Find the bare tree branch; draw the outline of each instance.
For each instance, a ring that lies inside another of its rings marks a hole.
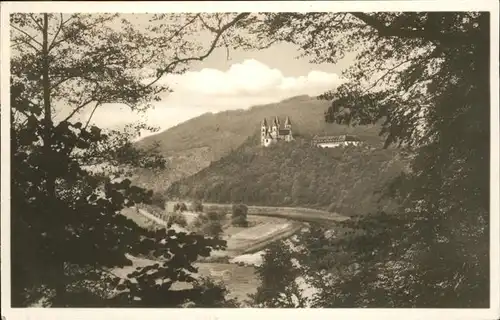
[[[228,46],[226,37],[223,36],[223,39],[224,45],[226,49],[226,59],[227,61],[231,60],[230,55],[229,44]]]
[[[37,50],[40,51],[42,47],[42,43],[41,43],[32,36],[25,31],[21,29],[16,26],[11,24],[11,27],[16,30],[27,36],[28,38],[40,46],[40,49],[37,48],[32,45],[31,46]]]
[[[55,48],[55,47],[64,42],[68,39],[75,36],[75,34],[69,34],[57,41],[55,40],[57,39],[53,39],[53,41],[51,44],[51,49]],[[86,24],[84,28],[79,28],[79,31],[83,31],[91,29],[96,26],[104,22],[99,20],[92,23]],[[72,17],[68,18],[63,24],[65,24],[74,18]],[[111,17],[107,19],[110,20],[114,18],[115,17]]]
[[[207,24],[205,20],[203,19],[201,15],[199,17],[200,20],[204,26],[206,28],[210,31],[214,33],[217,33],[218,31],[217,29]]]
[[[43,30],[43,26],[34,18],[33,14],[28,14],[28,15],[35,23],[38,27],[40,32],[41,31]]]
[[[65,21],[63,21],[63,15],[61,12],[60,17],[60,24],[58,30],[57,30],[55,35],[49,46],[49,51],[53,49],[54,45],[55,42],[64,25],[65,24],[73,18],[71,17],[69,18]]]
[[[218,43],[224,32],[236,24],[243,19],[250,15],[250,13],[240,13],[230,22],[226,24],[217,30],[216,35],[212,42],[210,47],[206,53],[200,56],[196,57],[191,57],[178,59],[178,58],[173,61],[164,68],[156,75],[156,79],[146,86],[149,87],[156,83],[163,75],[172,71],[178,64],[185,63],[191,61],[202,61],[210,55],[215,49]]]
[[[37,48],[32,44],[28,41],[24,39],[19,38],[11,41],[12,42],[14,42],[11,45],[12,48],[16,48],[22,44],[25,44],[29,46],[33,49],[36,51],[34,52],[40,53],[41,51],[41,49]]]
[[[52,84],[51,89],[55,89],[56,88],[63,83],[73,78],[77,78],[80,76],[78,75],[69,75],[71,76],[63,77],[58,81]]]
[[[364,94],[374,88],[377,84],[385,78],[385,77],[394,72],[394,70],[406,63],[411,62],[419,63],[420,62],[424,62],[424,61],[439,57],[442,51],[436,48],[428,55],[418,58],[411,58],[404,60],[400,63],[386,70],[386,72],[373,83],[370,87],[363,91]]]
[[[92,111],[84,127],[85,130],[88,126],[96,110],[100,105],[100,104],[101,103],[97,102]]]
[[[201,15],[199,14],[197,14],[184,25],[180,28],[169,38],[164,41],[167,44],[163,44],[159,46],[161,48],[166,47],[170,41],[176,37],[187,27],[195,22],[197,18],[200,18],[201,20]]]
[[[72,117],[82,109],[91,103],[95,101],[95,99],[92,95],[92,97],[85,101],[80,105],[73,110],[70,114],[70,115],[65,118],[62,122],[65,122],[72,118]]]
[[[386,69],[386,72],[373,83],[369,88],[365,89],[363,93],[365,93],[369,91],[374,88],[377,84],[390,74],[396,69],[406,63],[413,61],[415,59],[407,59],[405,60],[404,60],[400,63],[388,69]]]

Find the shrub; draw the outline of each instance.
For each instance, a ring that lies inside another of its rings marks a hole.
[[[246,205],[242,204],[234,204],[232,208],[232,224],[235,226],[243,227],[247,227],[248,225],[247,217],[248,209]]]
[[[164,210],[165,209],[165,205],[166,199],[162,194],[158,193],[153,193],[151,201],[151,204]]]
[[[232,218],[232,224],[233,226],[242,227],[248,227],[249,225],[248,221],[244,218],[240,216],[237,216]]]
[[[187,211],[187,207],[185,203],[176,203],[174,206],[174,212],[182,212]]]
[[[212,237],[219,237],[222,233],[223,231],[221,223],[218,221],[209,221],[208,223],[204,225],[203,230],[202,230],[205,235]]]
[[[203,206],[201,202],[201,201],[196,200],[194,201],[193,202],[191,206],[191,210],[194,212],[203,212]]]
[[[223,231],[222,227],[221,218],[220,214],[214,211],[211,211],[206,214],[200,214],[195,221],[193,225],[198,232],[205,235],[212,237],[218,237]]]
[[[227,213],[223,212],[210,211],[206,213],[207,218],[210,220],[214,220],[221,221],[225,219]]]
[[[174,213],[169,216],[169,224],[176,224],[182,227],[186,227],[187,225],[187,221],[183,214],[178,213]]]
[[[250,296],[254,307],[280,308],[305,307],[305,300],[295,281],[297,277],[301,274],[301,270],[294,266],[293,262],[294,254],[288,245],[283,241],[278,241],[270,245],[265,251],[263,258],[263,262],[260,266],[256,267],[256,274],[260,281],[260,285],[257,289],[256,293]],[[297,301],[292,301],[294,296]]]

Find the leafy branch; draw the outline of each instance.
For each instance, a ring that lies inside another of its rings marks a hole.
[[[214,51],[218,44],[220,39],[226,31],[251,14],[249,13],[239,13],[233,20],[222,26],[217,29],[210,27],[210,30],[216,34],[210,45],[208,50],[203,54],[199,56],[195,57],[191,57],[181,58],[175,57],[173,61],[169,63],[166,67],[158,70],[156,75],[156,79],[149,83],[147,86],[151,86],[155,84],[165,73],[170,73],[180,64],[186,63],[192,61],[202,61],[205,59]]]

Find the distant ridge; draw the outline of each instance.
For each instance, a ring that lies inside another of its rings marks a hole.
[[[296,96],[282,100],[281,102],[283,103],[290,102],[296,102],[309,100],[314,98],[308,95],[300,95]]]
[[[324,114],[329,106],[330,102],[305,95],[300,95],[286,99],[281,102],[255,106],[247,109],[230,110],[217,113],[206,113],[177,125],[162,132],[149,136],[135,143],[139,146],[150,146],[155,142],[159,143],[160,151],[169,161],[168,167],[164,172],[156,173],[145,171],[138,172],[135,178],[137,183],[155,190],[165,190],[172,182],[184,177],[191,175],[208,166],[211,162],[216,161],[241,145],[248,137],[259,133],[261,120],[277,116],[281,118],[290,117],[294,128],[294,136],[307,138],[311,138],[315,135],[329,135],[352,134],[374,145],[381,145],[381,139],[378,135],[380,130],[379,126],[365,126],[351,127],[335,124],[327,124],[324,119]]]

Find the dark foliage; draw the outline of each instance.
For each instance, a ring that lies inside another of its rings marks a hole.
[[[224,216],[221,215],[214,211],[210,211],[205,214],[200,214],[194,222],[193,226],[199,233],[207,236],[217,238],[223,233],[222,224]]]
[[[174,212],[174,213],[169,214],[167,220],[168,218],[168,222],[172,224],[176,224],[180,226],[181,227],[187,227],[188,224],[186,219],[184,215],[182,213],[178,212]]]
[[[484,12],[318,13],[272,13],[264,15],[249,26],[255,36],[245,45],[256,46],[251,42],[284,41],[298,45],[306,56],[318,63],[336,63],[348,52],[356,52],[356,63],[343,74],[347,81],[343,85],[321,97],[333,101],[325,116],[326,121],[355,126],[383,121],[382,130],[387,146],[394,144],[410,149],[415,153],[409,171],[399,177],[391,187],[394,196],[402,205],[398,215],[383,214],[373,208],[371,215],[344,223],[355,233],[334,241],[320,236],[321,232],[317,231],[304,255],[310,274],[320,291],[312,302],[315,307],[489,307],[489,202],[490,88],[489,81],[490,15]],[[364,87],[360,83],[372,83]]]
[[[231,219],[232,225],[242,227],[247,227],[248,225],[247,215],[248,213],[248,208],[246,205],[242,204],[233,204],[232,209],[232,214]]]
[[[43,298],[50,307],[106,306],[176,306],[185,299],[202,305],[222,303],[224,291],[220,288],[197,287],[178,294],[171,291],[171,286],[177,282],[197,283],[191,273],[198,271],[192,265],[200,256],[207,257],[213,249],[223,249],[226,242],[193,234],[177,233],[172,230],[145,230],[120,213],[122,209],[143,203],[152,204],[152,192],[133,185],[128,178],[136,168],[155,170],[165,168],[165,161],[154,148],[136,148],[132,141],[140,130],[151,129],[141,124],[126,127],[125,131],[105,130],[91,124],[93,112],[107,103],[124,103],[133,110],[141,110],[165,88],[145,83],[135,71],[149,66],[152,60],[160,58],[158,73],[181,72],[188,60],[179,60],[181,56],[193,54],[191,46],[184,46],[167,66],[168,57],[160,50],[154,50],[153,59],[146,48],[171,35],[172,30],[150,30],[148,35],[138,32],[129,21],[113,14],[15,14],[11,16],[11,234],[12,306],[17,307],[29,306]],[[124,279],[114,276],[111,269],[133,264],[127,255],[153,257],[159,262],[145,267],[139,267]],[[178,40],[185,44],[182,38],[188,30],[179,24]],[[90,116],[82,117],[83,110],[89,111]],[[110,22],[121,28],[110,28]]]
[[[186,209],[188,209],[186,204],[181,202],[175,204],[173,210],[174,208],[174,212],[184,212],[188,210]]]
[[[387,191],[383,185],[400,175],[407,162],[405,153],[399,151],[364,148],[350,148],[324,149],[313,147],[306,141],[298,141],[293,143],[286,143],[266,149],[253,145],[245,145],[193,176],[174,183],[167,193],[169,196],[182,198],[203,197],[206,202],[227,203],[242,202],[253,205],[290,206],[300,206],[326,209],[346,215],[365,214],[378,207],[393,211],[397,202],[387,199],[380,202],[381,195]]]
[[[156,192],[152,194],[151,204],[159,208],[164,210],[165,208],[166,199],[164,198],[162,194]]]
[[[192,202],[191,206],[192,208],[190,209],[194,212],[203,212],[203,205],[201,201],[197,200],[196,200]]]
[[[300,275],[301,270],[293,264],[294,254],[286,243],[279,241],[270,245],[263,256],[263,264],[256,268],[256,273],[260,279],[261,283],[256,293],[250,296],[251,300],[251,305],[255,307],[276,308],[282,307],[286,308],[301,307],[305,307],[305,301],[302,297],[302,293],[296,282],[296,278]]]

